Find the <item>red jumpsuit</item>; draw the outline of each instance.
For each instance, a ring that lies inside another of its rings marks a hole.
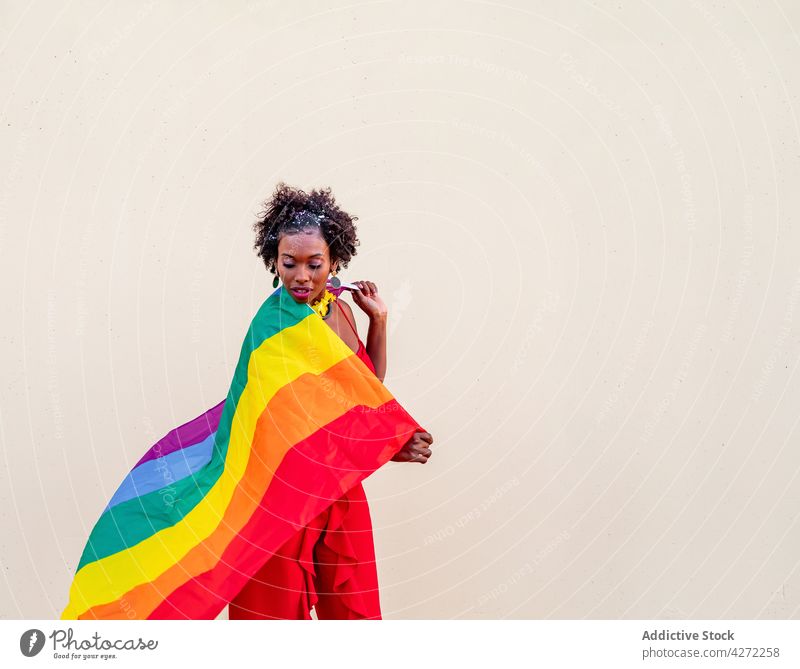
[[[310,611],[314,606],[318,619],[381,619],[377,574],[370,513],[363,486],[359,483],[300,530],[275,553],[267,561],[229,604],[229,619],[311,619]],[[360,338],[357,354],[374,373],[374,367]],[[356,329],[342,311],[355,334]]]

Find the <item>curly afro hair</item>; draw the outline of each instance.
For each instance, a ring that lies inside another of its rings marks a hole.
[[[359,244],[354,223],[359,218],[348,214],[339,208],[329,188],[312,190],[309,194],[280,182],[277,186],[271,198],[266,201],[253,228],[256,234],[254,248],[270,272],[275,274],[279,240],[281,235],[295,233],[308,228],[318,228],[329,247],[332,262],[338,261],[340,268],[346,268],[350,260],[356,253],[356,248]],[[298,216],[302,211],[306,214]]]

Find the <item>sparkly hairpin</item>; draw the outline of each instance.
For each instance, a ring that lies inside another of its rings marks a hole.
[[[315,214],[307,210],[302,210],[295,213],[292,218],[292,223],[304,225],[320,225],[325,217],[323,214]]]

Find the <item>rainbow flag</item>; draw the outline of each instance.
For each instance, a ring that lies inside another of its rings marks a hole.
[[[265,300],[249,327],[227,397],[206,413],[175,429],[148,450],[118,488],[93,529],[79,563],[61,619],[214,619],[284,541],[349,490],[388,461],[420,427],[369,369],[308,305],[298,303],[280,287]]]

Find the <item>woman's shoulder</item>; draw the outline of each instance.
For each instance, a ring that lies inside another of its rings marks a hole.
[[[353,328],[357,328],[354,315],[351,306],[344,300],[340,297],[336,299],[336,301],[344,312],[350,323]]]
[[[350,317],[351,321],[355,321],[354,320],[353,312],[351,307],[345,300],[339,297],[335,300],[340,306],[349,318]]]

